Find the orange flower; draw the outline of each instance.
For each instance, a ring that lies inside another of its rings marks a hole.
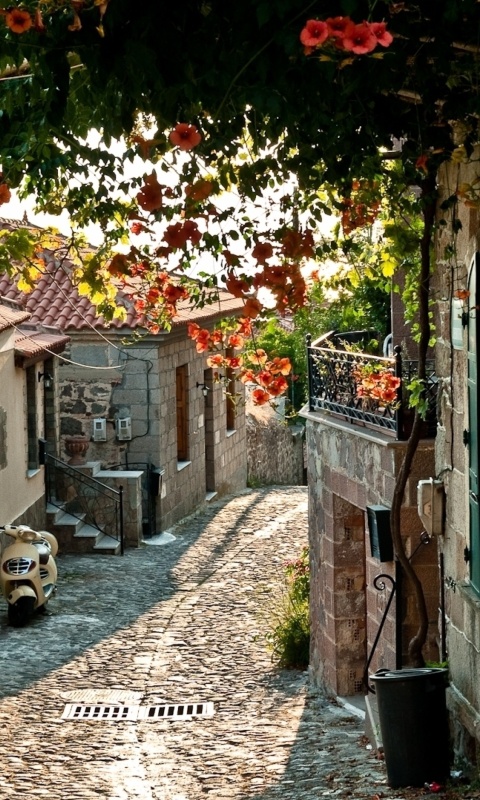
[[[210,335],[207,329],[201,329],[198,334],[196,341],[196,351],[199,353],[207,351],[209,349],[210,339]]]
[[[259,372],[256,377],[257,382],[263,387],[267,388],[272,383],[273,379],[271,372],[265,369]]]
[[[454,291],[454,296],[462,301],[466,300],[469,297],[470,293],[469,291],[465,289],[461,290]]]
[[[201,179],[193,184],[186,187],[185,192],[186,196],[190,198],[193,202],[200,202],[208,198],[208,197],[213,191],[213,185],[211,181]]]
[[[202,137],[195,126],[187,123],[178,123],[170,134],[169,137],[170,141],[174,146],[178,146],[182,150],[187,151],[192,149],[200,143]]]
[[[188,293],[185,288],[169,283],[164,287],[163,291],[163,295],[165,299],[168,303],[175,304],[178,300],[188,298]]]
[[[288,387],[288,383],[283,376],[279,376],[273,380],[268,387],[268,392],[269,390],[270,395],[275,397],[281,395],[286,391]]]
[[[233,357],[229,357],[225,358],[225,365],[229,367],[231,369],[237,369],[241,367],[243,362],[243,360],[241,356],[231,356]]]
[[[251,383],[255,381],[255,374],[254,370],[250,369],[246,369],[239,375],[239,379],[242,383],[246,384],[247,383]]]
[[[187,326],[187,332],[190,339],[196,340],[198,337],[201,330],[198,324],[193,322],[189,322]]]
[[[145,182],[136,197],[138,203],[145,211],[153,211],[161,208],[163,202],[162,193],[162,187],[158,182],[155,174],[153,173],[150,175],[145,177]]]
[[[248,282],[243,278],[235,276],[232,272],[228,272],[226,276],[226,290],[236,297],[241,297],[250,290],[250,286]]]
[[[418,157],[415,163],[416,170],[417,169],[422,171],[426,174],[428,173],[428,169],[427,164],[429,158],[427,154],[422,154],[422,155]]]
[[[243,313],[248,317],[253,319],[258,316],[262,309],[262,304],[255,298],[248,298],[243,308]]]
[[[269,243],[257,243],[252,252],[252,256],[258,263],[265,264],[266,260],[272,257],[273,253],[273,246]]]
[[[241,349],[244,345],[244,337],[239,334],[231,334],[228,338],[228,346],[237,349]]]
[[[270,401],[270,396],[268,392],[261,388],[257,388],[252,391],[252,400],[255,405],[264,405]]]
[[[268,357],[265,350],[259,348],[248,355],[249,360],[254,364],[262,365],[266,363],[268,359]]]
[[[18,34],[21,34],[29,30],[33,24],[33,20],[29,12],[16,8],[7,12],[5,18],[6,24],[11,31]]]
[[[11,193],[6,183],[0,183],[0,204],[3,204],[8,203],[11,198]]]
[[[240,318],[237,327],[237,332],[245,336],[250,336],[252,332],[252,323],[250,318]]]
[[[207,365],[210,367],[220,367],[224,366],[224,357],[220,354],[216,354],[209,356],[207,359]]]
[[[167,226],[166,230],[164,234],[163,238],[171,248],[180,248],[184,247],[186,243],[187,237],[186,233],[181,223],[177,221],[177,223]]]
[[[275,357],[270,364],[270,371],[274,374],[280,373],[283,375],[288,375],[292,369],[292,365],[288,357],[281,358],[279,357]]]

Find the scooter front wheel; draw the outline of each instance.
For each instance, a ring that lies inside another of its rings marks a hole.
[[[19,598],[14,604],[8,604],[8,623],[14,627],[21,627],[25,625],[33,614],[35,603],[35,598],[28,596]]]

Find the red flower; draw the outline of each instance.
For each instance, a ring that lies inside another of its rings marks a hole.
[[[288,387],[288,383],[283,376],[279,376],[273,380],[268,387],[269,394],[275,397],[282,394],[286,391]]]
[[[273,254],[273,246],[269,243],[257,243],[252,252],[253,258],[259,263],[264,264],[268,258],[271,258]]]
[[[186,243],[187,236],[181,223],[177,221],[177,223],[167,226],[166,230],[163,237],[164,241],[166,241],[169,246],[173,248],[182,248]]]
[[[7,184],[5,183],[1,183],[0,186],[0,204],[8,203],[11,198],[11,193]]]
[[[351,17],[336,16],[338,17],[329,18],[325,21],[329,31],[329,35],[333,38],[343,39],[354,26],[354,24],[350,18]]]
[[[329,28],[325,22],[318,20],[308,20],[305,27],[302,30],[300,34],[300,40],[305,47],[314,47],[322,45],[329,36]]]
[[[368,53],[375,49],[377,43],[377,39],[368,23],[365,22],[357,25],[353,25],[351,29],[348,30],[342,41],[344,49],[359,55]]]
[[[170,141],[173,145],[177,146],[182,150],[187,151],[192,149],[200,143],[202,137],[195,126],[187,123],[178,123],[170,134],[169,137]]]
[[[199,202],[207,199],[209,195],[213,192],[213,186],[212,182],[205,180],[201,179],[191,185],[188,185],[185,190],[185,194],[194,202]]]
[[[204,352],[209,349],[210,339],[209,331],[205,329],[201,329],[198,334],[196,338],[196,351],[199,353]]]
[[[375,22],[370,24],[370,28],[372,32],[375,36],[377,40],[378,44],[384,47],[388,47],[393,41],[393,37],[386,29],[386,22]]]
[[[141,232],[145,230],[145,226],[141,223],[139,222],[135,222],[131,224],[130,229],[131,233],[135,234],[136,235],[140,234]]]
[[[252,324],[251,319],[247,318],[241,318],[238,323],[237,328],[238,333],[244,336],[250,336],[252,332]]]
[[[198,244],[201,239],[201,234],[198,228],[198,224],[191,220],[186,220],[183,227],[184,230],[185,238],[190,240],[194,244]]]
[[[273,377],[270,371],[266,370],[262,370],[257,374],[256,379],[260,386],[267,388],[273,382]]]
[[[29,12],[16,8],[17,9],[12,9],[6,13],[5,19],[7,27],[14,33],[21,34],[25,32],[31,28],[33,24],[32,18]]]
[[[418,157],[415,163],[415,167],[419,170],[423,171],[426,175],[428,173],[428,169],[427,165],[428,159],[429,158],[427,154],[422,154],[422,155]]]
[[[270,396],[268,392],[261,388],[257,388],[252,391],[252,397],[254,405],[262,405],[268,403],[270,400]]]
[[[241,356],[231,356],[233,357],[229,357],[225,358],[225,365],[229,367],[231,369],[237,369],[241,367],[243,362],[243,360]]]
[[[190,339],[196,340],[198,337],[201,330],[198,324],[193,322],[189,322],[187,326],[187,332]]]
[[[255,298],[248,298],[243,308],[243,313],[247,316],[253,319],[257,317],[260,313],[262,309],[262,304]]]
[[[145,182],[136,197],[138,203],[145,211],[153,211],[161,208],[163,202],[162,195],[162,188],[158,182],[155,174],[153,173],[150,175],[145,177]]]

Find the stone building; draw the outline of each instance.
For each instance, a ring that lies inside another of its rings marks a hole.
[[[1,513],[0,524],[26,524],[36,529],[45,529],[45,470],[39,449],[39,438],[59,436],[59,415],[55,399],[58,378],[57,357],[65,349],[69,337],[50,329],[41,329],[31,322],[31,315],[21,306],[2,297],[0,291],[0,507]]]
[[[214,381],[213,371],[206,365],[206,355],[199,355],[187,333],[187,323],[195,321],[203,328],[211,328],[222,318],[239,315],[243,303],[224,292],[217,304],[192,311],[185,305],[180,308],[170,331],[153,335],[144,330],[126,298],[127,316],[125,322],[115,321],[108,326],[96,316],[93,305],[72,286],[67,269],[47,260],[45,271],[31,294],[23,295],[5,275],[0,278],[0,294],[19,300],[35,324],[55,325],[69,335],[70,343],[59,369],[60,455],[65,458],[64,437],[84,434],[90,441],[86,457],[95,474],[99,469],[111,479],[115,468],[141,474],[143,530],[146,536],[163,531],[207,500],[245,488],[247,474],[245,412],[243,402],[233,403],[222,384]],[[244,386],[237,384],[234,389],[240,396]]]
[[[435,473],[445,493],[445,512],[442,533],[438,538],[445,599],[444,625],[445,629],[450,681],[447,698],[451,713],[454,748],[456,754],[478,763],[480,754],[480,560],[480,532],[478,490],[479,459],[478,442],[479,416],[478,367],[480,287],[479,275],[480,255],[480,224],[479,203],[472,202],[469,207],[460,201],[455,205],[454,214],[461,224],[457,233],[452,233],[451,218],[440,206],[461,184],[478,186],[478,161],[480,153],[478,147],[468,164],[444,164],[439,175],[439,217],[448,223],[439,227],[436,246],[437,263],[434,279],[433,294],[435,298],[437,338],[436,353],[436,369],[440,384],[438,432],[436,442],[436,462]]]

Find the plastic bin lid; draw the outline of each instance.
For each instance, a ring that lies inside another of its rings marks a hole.
[[[427,677],[430,675],[442,673],[444,674],[448,671],[444,668],[440,668],[434,667],[430,668],[424,667],[426,668],[409,668],[397,670],[380,670],[371,676],[371,680],[375,681],[392,680],[411,680],[423,677]]]

